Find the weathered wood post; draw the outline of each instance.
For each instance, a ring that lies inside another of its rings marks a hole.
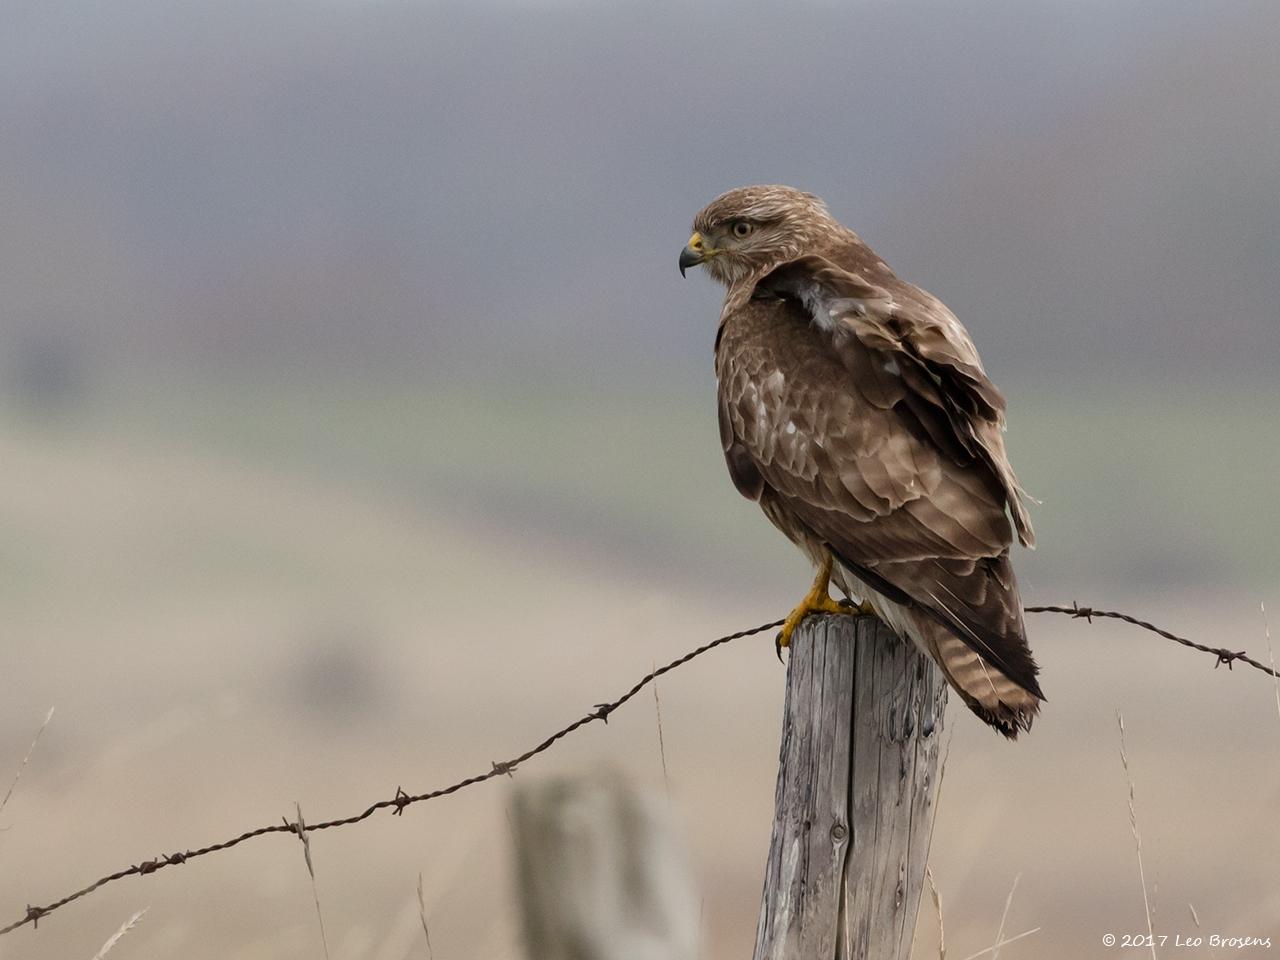
[[[753,960],[908,960],[925,876],[933,818],[940,736],[946,697],[945,682],[935,664],[873,617],[810,616],[796,632],[790,649],[774,823]]]
[[[530,960],[696,960],[700,955],[699,901],[680,831],[674,826],[667,801],[635,790],[618,774],[601,773],[560,777],[519,786],[512,807],[516,843],[517,879],[526,953]]]

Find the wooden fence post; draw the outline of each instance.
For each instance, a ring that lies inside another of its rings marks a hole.
[[[682,838],[673,824],[667,801],[635,790],[617,773],[564,776],[519,786],[512,807],[516,845],[518,890],[527,956],[532,960],[696,960],[700,955],[699,901]]]
[[[790,652],[774,822],[753,960],[908,960],[923,886],[933,819],[939,746],[946,695],[945,681],[933,663],[873,617],[810,616],[796,632]]]

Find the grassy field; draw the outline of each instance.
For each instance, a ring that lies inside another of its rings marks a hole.
[[[49,705],[58,710],[0,823],[0,908],[8,917],[139,858],[207,842],[292,814],[298,800],[309,821],[354,811],[396,789],[422,790],[485,770],[705,639],[776,618],[807,578],[801,562],[726,482],[705,398],[678,393],[646,406],[638,399],[335,384],[241,389],[186,383],[179,388],[114,389],[55,419],[9,413],[0,422],[0,549],[5,695],[0,701],[0,771],[16,768]],[[1211,933],[1276,936],[1280,725],[1272,684],[1251,670],[1212,670],[1212,660],[1118,625],[1051,619],[1031,623],[1049,702],[1032,736],[1011,747],[952,706],[953,740],[931,858],[945,910],[951,957],[990,946],[1013,878],[1022,875],[1006,932],[1042,931],[1000,952],[1007,960],[1100,957],[1103,933],[1145,930],[1114,713],[1123,710],[1158,929],[1190,934],[1189,901]],[[1244,420],[1223,401],[1026,403],[1016,391],[1013,448],[1028,483],[1040,496],[1041,552],[1018,559],[1029,596],[1127,608],[1196,637],[1265,655],[1257,602],[1275,596],[1268,506],[1276,445],[1264,442],[1267,407],[1255,400]],[[414,886],[422,871],[436,957],[514,958],[506,780],[314,840],[313,852],[333,960],[425,957]],[[688,828],[713,960],[744,956],[752,938],[773,793],[782,675],[767,635],[709,655],[661,682],[663,727],[673,800]],[[311,887],[297,842],[285,835],[104,891],[0,943],[4,960],[88,957],[138,908],[152,909],[111,955],[223,960],[315,957],[320,949]],[[641,698],[602,725],[580,733],[518,776],[610,763],[657,791],[665,789],[652,701]],[[1184,455],[1184,434],[1203,435],[1222,418],[1217,457]],[[933,957],[934,920],[925,904],[917,956]]]
[[[146,431],[269,463],[287,463],[404,498],[427,495],[491,522],[532,534],[615,547],[635,562],[661,570],[715,569],[727,550],[740,558],[731,576],[760,582],[776,575],[779,539],[730,489],[718,448],[711,389],[580,391],[449,384],[317,380],[230,388],[195,382],[149,392],[114,391],[100,413],[127,432]],[[1280,389],[1249,386],[1217,392],[1143,383],[1128,390],[1012,390],[1009,446],[1025,486],[1043,503],[1034,513],[1042,549],[1022,562],[1037,583],[1089,587],[1121,581],[1131,586],[1219,585],[1264,588],[1280,580],[1280,551],[1272,524],[1258,521],[1279,515],[1275,483],[1280,474]]]

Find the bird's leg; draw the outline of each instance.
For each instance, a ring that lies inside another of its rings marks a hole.
[[[833,561],[830,551],[824,549],[821,562],[810,590],[796,607],[789,614],[776,638],[776,646],[780,657],[782,648],[789,646],[792,635],[803,619],[811,613],[839,613],[856,615],[871,613],[867,604],[854,605],[849,602],[837,602],[829,597],[829,587]]]

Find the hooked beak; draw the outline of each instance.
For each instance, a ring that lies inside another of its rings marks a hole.
[[[699,232],[694,232],[686,245],[680,253],[678,264],[682,277],[686,275],[686,269],[701,264],[711,255],[704,240]]]

